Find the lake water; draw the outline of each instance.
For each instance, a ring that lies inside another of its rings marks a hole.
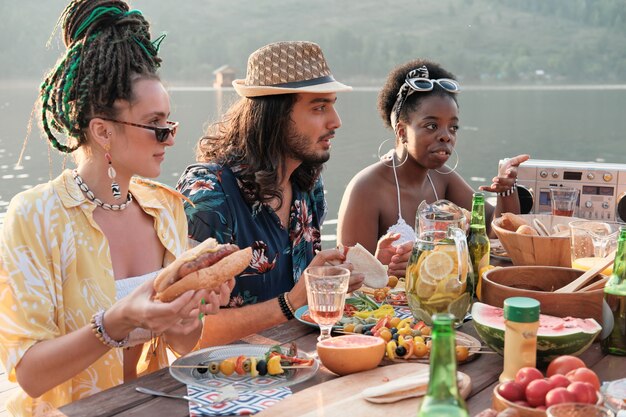
[[[544,159],[625,163],[626,115],[626,86],[590,87],[550,88],[466,88],[459,96],[461,126],[456,147],[460,158],[458,170],[474,188],[487,183],[495,175],[498,159],[528,152],[533,158]],[[377,89],[358,89],[349,93],[340,93],[337,108],[343,123],[332,145],[332,156],[324,171],[329,212],[323,233],[327,245],[334,244],[337,213],[345,186],[356,172],[375,161],[380,142],[393,136],[384,128],[376,108]],[[55,151],[49,152],[46,141],[41,137],[36,123],[26,146],[22,166],[15,167],[26,133],[26,128],[32,106],[37,97],[37,87],[27,88],[0,89],[0,188],[0,223],[9,201],[18,192],[55,177],[62,169],[65,160]],[[172,118],[181,122],[175,146],[168,150],[160,181],[173,186],[183,170],[193,160],[193,147],[208,123],[216,119],[237,96],[232,90],[218,91],[200,88],[171,88]],[[392,145],[390,141],[385,144],[385,152]],[[74,166],[69,158],[66,166]]]

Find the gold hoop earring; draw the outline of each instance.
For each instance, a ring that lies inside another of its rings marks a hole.
[[[383,145],[391,139],[390,138],[383,141],[379,146],[377,155],[379,159],[384,165],[394,169],[399,167],[403,165],[407,161],[409,156],[407,147],[406,143],[402,143],[405,150],[405,156],[401,163],[395,164],[394,160],[396,155],[395,148],[393,148],[383,155],[381,155],[381,150]]]
[[[444,166],[450,170],[447,172],[440,171],[435,169],[434,171],[440,174],[444,175],[448,175],[455,171],[458,166],[459,162],[459,157],[457,152],[455,148],[452,148],[452,150],[456,157],[456,162],[452,168],[448,168],[445,164]]]

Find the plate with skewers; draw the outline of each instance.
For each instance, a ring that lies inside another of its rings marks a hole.
[[[298,352],[295,344],[288,348],[278,346],[241,344],[212,347],[195,351],[174,361],[170,367],[170,374],[179,381],[188,385],[218,389],[231,386],[240,391],[250,391],[285,387],[302,382],[310,378],[317,372],[319,365],[317,360],[305,352]]]

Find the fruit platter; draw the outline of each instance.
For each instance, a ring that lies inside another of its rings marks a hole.
[[[429,363],[429,358],[431,341],[430,339],[432,328],[423,321],[415,319],[408,307],[391,305],[386,303],[380,304],[367,295],[355,293],[356,295],[347,299],[342,317],[334,328],[332,332],[343,334],[361,334],[381,337],[385,343],[385,360],[396,362],[412,362]],[[479,340],[462,332],[456,332],[457,338],[456,354],[458,363],[462,363],[472,360],[480,352],[481,344]],[[308,307],[304,306],[296,311],[295,317],[303,323],[313,326],[318,326],[308,314]]]

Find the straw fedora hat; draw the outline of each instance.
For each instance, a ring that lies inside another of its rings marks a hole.
[[[333,78],[320,47],[316,43],[301,41],[275,42],[260,48],[251,54],[248,60],[246,78],[234,80],[232,84],[238,94],[243,97],[252,97],[294,93],[328,93],[353,90],[352,88],[337,81]]]

